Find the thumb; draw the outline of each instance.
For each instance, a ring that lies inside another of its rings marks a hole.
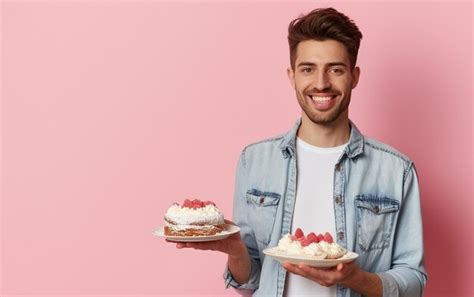
[[[340,272],[344,269],[344,264],[340,263],[339,263],[336,268],[337,271]]]

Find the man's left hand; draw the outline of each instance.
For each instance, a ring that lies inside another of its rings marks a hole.
[[[292,273],[296,274],[314,281],[323,286],[328,287],[335,285],[339,283],[343,284],[348,281],[351,277],[355,275],[357,269],[359,269],[355,262],[346,263],[346,264],[339,263],[337,266],[329,268],[318,268],[302,264],[297,265],[286,262],[282,264],[286,270]]]
[[[353,262],[343,264],[341,263],[334,267],[328,268],[317,268],[302,264],[294,265],[287,262],[283,263],[283,267],[288,271],[314,281],[323,286],[328,287],[340,284],[357,292],[365,296],[372,297],[381,297],[382,295],[383,288],[381,279],[374,273],[367,272],[363,270],[353,261]]]

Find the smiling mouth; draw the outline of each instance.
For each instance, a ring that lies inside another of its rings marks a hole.
[[[312,95],[308,95],[312,100],[318,103],[326,103],[333,99],[337,97],[337,95],[328,95],[324,96]]]

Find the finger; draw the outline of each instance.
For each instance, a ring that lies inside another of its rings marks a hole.
[[[293,265],[288,262],[283,262],[282,265],[284,269],[289,270],[287,269],[292,269],[292,267]]]
[[[180,243],[176,243],[176,248],[181,249],[186,247],[186,243],[184,243],[178,242]]]
[[[327,287],[331,285],[327,283],[320,278],[322,276],[317,274],[317,273],[312,273],[313,268],[315,272],[319,269],[313,267],[302,264],[298,265],[293,265],[288,263],[284,263],[283,266],[288,271],[294,274],[304,277],[313,281],[317,283],[322,286]]]
[[[235,223],[229,220],[226,219],[224,220],[226,224],[235,225],[237,225]]]
[[[320,268],[307,265],[303,264],[299,264],[298,267],[301,271],[303,271],[307,274],[316,276],[320,276],[322,274],[332,269],[330,268],[323,268],[325,267]]]
[[[334,275],[336,267],[324,268],[314,267],[307,265],[303,264],[299,264],[297,268],[299,270],[298,274],[303,276],[316,282],[323,286],[328,287],[336,284],[336,280]]]
[[[176,248],[180,249],[187,248],[191,248],[195,249],[206,250],[210,249],[209,247],[202,245],[201,245],[194,243],[178,242],[180,243],[176,243]]]
[[[344,264],[340,263],[339,263],[336,268],[337,271],[340,272],[344,269]]]
[[[290,272],[304,277],[308,277],[308,276],[304,270],[300,269],[298,265],[296,265],[289,263],[284,263],[284,268],[288,271]]]
[[[182,242],[178,242],[177,241],[176,246],[178,249],[186,248],[203,249],[204,249],[204,246],[202,246],[196,243]]]
[[[298,269],[306,273],[310,273],[311,272],[311,268],[308,266],[304,264],[300,264],[296,267],[298,267]]]
[[[292,273],[298,274],[297,266],[288,262],[283,262],[283,268]]]
[[[323,270],[322,272],[323,269],[313,267],[303,264],[299,264],[298,267],[297,267],[300,274],[301,275],[319,282],[320,279],[321,281]]]
[[[197,243],[187,243],[187,245],[186,246],[194,249],[203,250],[214,250],[212,251],[220,250],[219,248],[219,244],[216,242],[201,242]]]
[[[307,278],[313,279],[312,274],[308,272],[309,271],[301,268],[302,267],[296,266],[295,265],[295,270],[297,274]]]
[[[196,243],[187,243],[186,246],[194,249],[207,249],[206,246],[201,245]]]

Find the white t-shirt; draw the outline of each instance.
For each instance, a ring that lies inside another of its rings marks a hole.
[[[297,156],[297,189],[294,213],[291,233],[293,234],[298,227],[302,229],[306,235],[311,232],[320,233],[330,232],[334,236],[336,233],[333,200],[334,169],[347,144],[341,146],[328,148],[322,148],[313,146],[297,138],[296,144]],[[330,288],[321,286],[317,283],[295,274],[288,273],[286,278],[285,295],[289,297],[296,296],[313,296],[336,297],[336,285]]]

